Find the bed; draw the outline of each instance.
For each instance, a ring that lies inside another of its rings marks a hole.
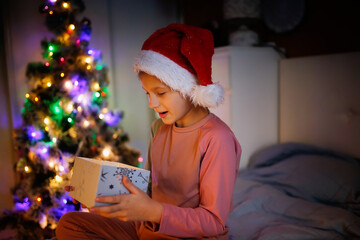
[[[239,172],[234,192],[234,207],[227,223],[230,228],[230,239],[260,239],[264,240],[281,239],[360,239],[360,76],[360,53],[345,53],[332,55],[280,60],[279,103],[279,142],[261,149],[251,156],[248,167]]]

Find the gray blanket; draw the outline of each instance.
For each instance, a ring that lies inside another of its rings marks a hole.
[[[278,239],[360,239],[360,160],[340,153],[305,145],[293,143],[287,143],[270,147],[258,153],[251,159],[249,168],[240,172],[237,181],[234,193],[234,209],[226,224],[230,227],[231,239],[259,239],[263,240]]]

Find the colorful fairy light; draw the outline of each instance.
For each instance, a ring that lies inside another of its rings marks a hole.
[[[105,147],[102,152],[103,157],[107,158],[111,155],[111,151],[110,147]]]
[[[64,87],[67,91],[71,91],[73,87],[73,84],[71,80],[66,80],[64,83]]]
[[[72,102],[68,102],[65,107],[65,111],[68,113],[71,113],[74,109],[73,103]]]
[[[69,4],[65,2],[64,2],[62,6],[65,8],[69,8]]]
[[[27,131],[29,139],[35,141],[41,140],[43,137],[43,132],[40,130],[36,129],[35,130],[33,126],[29,126],[31,127],[28,127]]]
[[[82,124],[83,127],[85,128],[89,127],[90,123],[89,121],[85,119]]]
[[[28,197],[24,198],[22,202],[18,201],[15,204],[14,209],[16,210],[23,211],[27,211],[29,208],[31,204],[31,202],[30,202]]]
[[[55,179],[57,182],[62,182],[63,178],[58,175],[57,176],[56,174]]]
[[[27,174],[28,173],[32,171],[31,170],[30,167],[26,166],[25,165],[24,170]]]
[[[97,91],[101,90],[100,89],[100,86],[98,82],[93,82],[91,85],[92,90]]]
[[[50,118],[49,117],[45,117],[44,120],[44,122],[47,126],[50,122]]]
[[[86,63],[90,64],[92,62],[92,58],[90,57],[86,57],[85,60]]]

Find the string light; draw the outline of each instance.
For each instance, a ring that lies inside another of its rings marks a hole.
[[[84,120],[82,126],[83,124],[83,127],[87,128],[90,124],[91,123],[87,120]]]
[[[72,101],[71,103],[70,101],[66,106],[65,108],[68,113],[72,112],[74,108],[73,105]]]
[[[57,142],[57,138],[55,137],[53,137],[52,140],[53,143],[56,143]]]
[[[62,63],[65,61],[64,57],[61,57],[60,60],[61,64]]]
[[[45,62],[45,66],[48,67],[49,67],[50,63],[49,62]]]
[[[25,166],[24,169],[26,173],[29,173],[31,171],[29,167],[27,166]]]
[[[75,29],[75,25],[74,24],[70,24],[69,26],[69,30],[73,30],[72,31]]]
[[[44,123],[48,125],[50,122],[50,121],[49,117],[45,117],[47,118],[44,118]]]
[[[92,62],[92,58],[91,57],[87,57],[85,60],[86,63],[91,63]]]
[[[100,90],[100,86],[98,82],[93,82],[92,85],[92,89],[96,91]]]
[[[64,83],[64,87],[65,89],[70,91],[71,89],[72,91],[73,86],[72,82],[70,81],[72,80],[66,80]]]
[[[105,147],[102,152],[102,155],[106,158],[108,158],[109,157],[111,153],[111,149],[109,147]]]
[[[50,168],[53,168],[55,164],[54,161],[50,161],[48,165],[49,165]]]
[[[30,97],[30,94],[28,93],[26,93],[25,97],[28,98]]]
[[[65,8],[69,8],[69,4],[65,2],[63,4],[64,9]]]
[[[65,169],[61,164],[59,167],[59,171],[63,172]]]
[[[62,77],[66,76],[64,75],[66,74],[62,72],[60,75]]]
[[[47,85],[47,87],[51,87],[52,83],[51,85],[51,82],[48,82]]]
[[[102,119],[100,120],[104,119],[105,115],[104,117],[104,114],[100,113],[102,114],[99,114],[99,119]]]
[[[87,65],[86,69],[87,67],[87,70],[89,70],[91,69],[91,65]]]
[[[37,197],[36,200],[36,201],[40,203],[42,200],[42,198],[41,197]]]
[[[56,181],[61,182],[63,180],[62,177],[61,177],[58,175],[56,175],[55,178]]]
[[[53,11],[49,11],[49,14],[52,15],[53,13]]]

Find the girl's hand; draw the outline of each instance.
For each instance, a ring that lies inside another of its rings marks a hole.
[[[75,187],[73,186],[67,185],[69,186],[65,186],[64,189],[66,191],[71,192],[69,191],[74,191],[75,189]],[[74,204],[78,204],[79,203],[76,199],[72,199],[72,201]],[[87,208],[88,207],[83,204],[81,204],[82,209],[83,208]]]
[[[110,196],[98,197],[94,200],[97,202],[112,203],[112,205],[98,207],[94,207],[90,208],[90,212],[94,213],[110,218],[117,218],[123,221],[149,221],[157,223],[160,223],[163,207],[160,203],[152,199],[144,192],[131,183],[127,177],[123,177],[123,183],[125,187],[129,190],[130,194],[125,194]]]

